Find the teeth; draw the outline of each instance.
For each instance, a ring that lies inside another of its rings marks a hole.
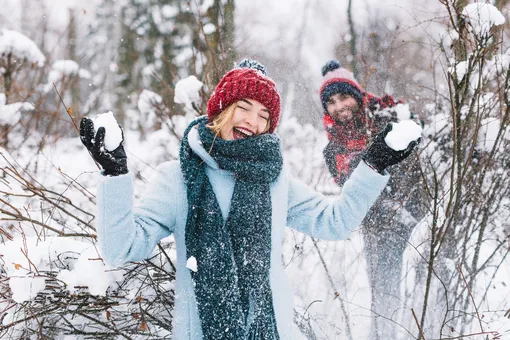
[[[236,130],[244,135],[248,136],[249,137],[253,135],[254,134],[253,132],[246,129],[240,128],[236,128]]]

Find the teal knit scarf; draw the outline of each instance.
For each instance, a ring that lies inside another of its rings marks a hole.
[[[209,340],[275,340],[279,339],[273,305],[269,277],[271,250],[271,238],[272,214],[270,190],[270,184],[276,180],[282,170],[282,158],[279,138],[273,134],[267,134],[231,141],[216,138],[213,132],[206,126],[207,118],[200,118],[191,123],[185,132],[182,142],[180,152],[181,169],[187,186],[188,212],[185,235],[187,257],[195,256],[197,263],[197,272],[191,271],[204,339]],[[224,223],[219,204],[206,174],[204,161],[191,150],[188,140],[188,134],[194,126],[198,127],[199,136],[203,146],[222,169],[233,172],[236,179],[228,217]]]

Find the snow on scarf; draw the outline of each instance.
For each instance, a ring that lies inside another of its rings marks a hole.
[[[181,168],[187,187],[188,209],[185,238],[188,259],[193,255],[197,261],[197,271],[192,274],[203,334],[206,340],[247,339],[268,340],[279,339],[273,305],[269,277],[271,250],[271,207],[270,184],[276,180],[282,169],[282,158],[279,138],[273,134],[266,134],[238,140],[228,141],[217,138],[211,130],[206,127],[207,120],[206,116],[191,123],[184,134],[180,151]],[[198,132],[203,146],[218,164],[219,168],[234,172],[236,180],[229,213],[226,223],[224,223],[219,204],[206,174],[204,161],[193,152],[188,143],[188,133],[194,126],[198,126]]]

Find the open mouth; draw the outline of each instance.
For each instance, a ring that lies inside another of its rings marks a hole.
[[[256,134],[252,131],[248,129],[240,127],[234,127],[233,130],[233,137],[235,140],[238,139],[251,137],[255,135]]]

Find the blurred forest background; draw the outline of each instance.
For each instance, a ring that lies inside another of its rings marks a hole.
[[[510,223],[510,109],[508,95],[510,88],[509,22],[480,28],[467,8],[475,2],[464,0],[411,1],[245,0],[95,0],[85,4],[79,1],[0,0],[0,267],[0,337],[7,339],[170,339],[175,272],[172,238],[162,241],[152,259],[107,272],[95,248],[94,206],[97,169],[80,143],[76,127],[82,117],[112,110],[125,132],[130,171],[135,172],[138,189],[142,189],[158,164],[178,157],[178,142],[188,121],[205,112],[208,97],[223,74],[243,58],[253,58],[263,63],[282,94],[282,121],[277,132],[281,135],[286,159],[295,175],[328,196],[340,192],[329,176],[321,154],[326,141],[318,92],[321,82],[321,66],[334,58],[353,71],[363,88],[378,95],[388,93],[405,101],[424,124],[422,143],[412,162],[418,166],[417,177],[389,187],[384,203],[392,216],[376,216],[375,222],[343,242],[323,242],[288,229],[283,260],[295,290],[296,339],[510,339]],[[193,75],[203,83],[199,98],[175,102],[176,83]],[[508,0],[483,1],[493,9],[508,18]],[[405,179],[408,169],[403,168],[398,175]]]

